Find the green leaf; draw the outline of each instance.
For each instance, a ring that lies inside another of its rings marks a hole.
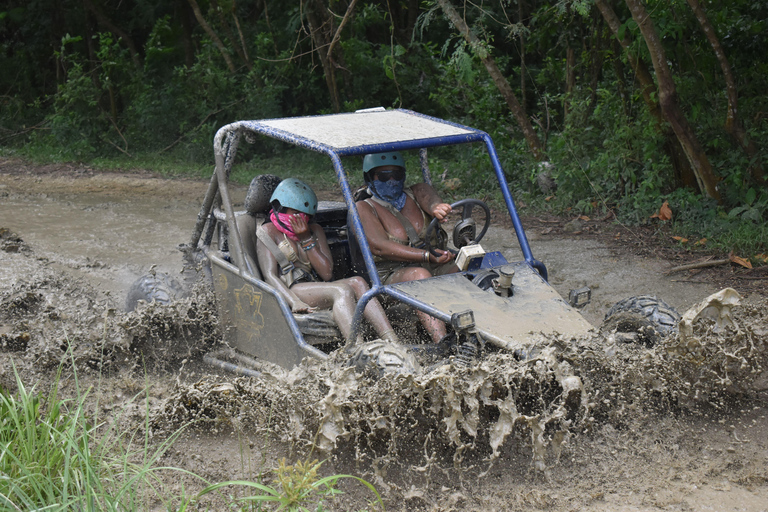
[[[757,192],[754,187],[750,187],[746,194],[745,198],[745,202],[749,205],[752,206],[757,196]]]

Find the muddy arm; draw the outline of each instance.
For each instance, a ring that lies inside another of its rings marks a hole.
[[[442,200],[432,186],[425,183],[419,183],[411,187],[417,203],[421,209],[433,217],[435,217],[442,221],[451,211],[450,205],[442,201]]]

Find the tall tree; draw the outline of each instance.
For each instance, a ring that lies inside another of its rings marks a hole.
[[[717,187],[718,180],[706,155],[678,102],[676,90],[665,52],[652,21],[641,0],[625,0],[634,20],[637,24],[649,50],[658,82],[659,92],[659,103],[665,118],[670,124],[694,170],[700,190],[711,198],[721,201],[720,193]]]
[[[656,122],[656,126],[659,132],[663,134],[666,140],[665,147],[673,161],[678,183],[684,186],[697,188],[697,180],[686,154],[678,138],[666,122],[658,102],[658,90],[649,69],[641,57],[631,51],[631,41],[627,32],[621,30],[622,24],[619,18],[607,0],[596,0],[595,2],[604,20],[626,53],[627,59],[634,73],[635,79],[641,86],[641,96],[649,112]]]
[[[82,0],[83,4],[87,10],[91,12],[98,22],[98,23],[121,39],[127,46],[132,57],[133,62],[137,69],[141,69],[141,59],[137,47],[135,43],[128,33],[120,28],[90,0]]]
[[[750,169],[753,179],[758,183],[763,185],[767,184],[761,163],[758,149],[753,140],[749,138],[738,114],[738,91],[731,67],[714,29],[710,23],[704,9],[697,0],[687,0],[708,40],[713,49],[722,70],[726,85],[726,92],[728,100],[728,105],[725,125],[725,129],[738,145],[747,155],[750,159]]]
[[[228,68],[231,73],[237,71],[226,47],[216,33],[208,23],[204,17],[196,0],[188,0],[196,18],[203,29],[208,35],[217,47]]]
[[[539,138],[534,129],[527,114],[515,95],[508,81],[499,68],[495,60],[488,49],[471,30],[464,20],[455,9],[449,0],[436,0],[453,25],[464,38],[482,62],[495,84],[517,121],[535,159],[541,161],[544,157],[544,149]]]
[[[315,50],[321,62],[328,91],[331,99],[333,112],[341,112],[341,100],[336,75],[336,71],[340,57],[334,57],[334,50],[340,37],[342,30],[351,17],[357,0],[351,0],[347,7],[345,14],[339,26],[335,27],[333,15],[322,0],[303,0],[303,4],[309,25],[310,35],[315,46]]]

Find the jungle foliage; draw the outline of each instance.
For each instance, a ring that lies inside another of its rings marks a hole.
[[[494,0],[485,3],[449,0],[188,0],[8,0],[0,13],[0,146],[52,159],[90,161],[101,158],[173,160],[181,165],[211,167],[211,142],[217,129],[233,120],[315,114],[377,106],[407,108],[480,128],[493,135],[511,184],[525,203],[588,214],[611,208],[625,221],[645,222],[665,199],[679,215],[674,219],[694,231],[717,224],[724,233],[747,229],[747,238],[763,236],[768,218],[768,191],[764,169],[768,158],[768,3],[754,0]],[[473,170],[481,154],[461,149],[436,160],[445,192],[480,197],[493,191]],[[247,151],[274,159],[283,146],[266,144]],[[558,187],[542,193],[536,178],[546,169]]]

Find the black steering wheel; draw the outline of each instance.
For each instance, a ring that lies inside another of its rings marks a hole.
[[[462,219],[454,228],[453,239],[454,245],[458,248],[465,245],[470,245],[478,243],[485,235],[490,225],[491,219],[490,209],[486,203],[480,200],[471,198],[463,199],[451,204],[452,211],[463,206]],[[471,216],[474,206],[480,206],[485,211],[485,217],[484,224],[479,235],[476,235],[475,223]],[[435,256],[440,256],[432,249],[430,241],[433,233],[437,227],[439,222],[438,218],[433,218],[428,227],[425,236],[425,249]],[[471,233],[471,239],[467,239],[466,234]]]

